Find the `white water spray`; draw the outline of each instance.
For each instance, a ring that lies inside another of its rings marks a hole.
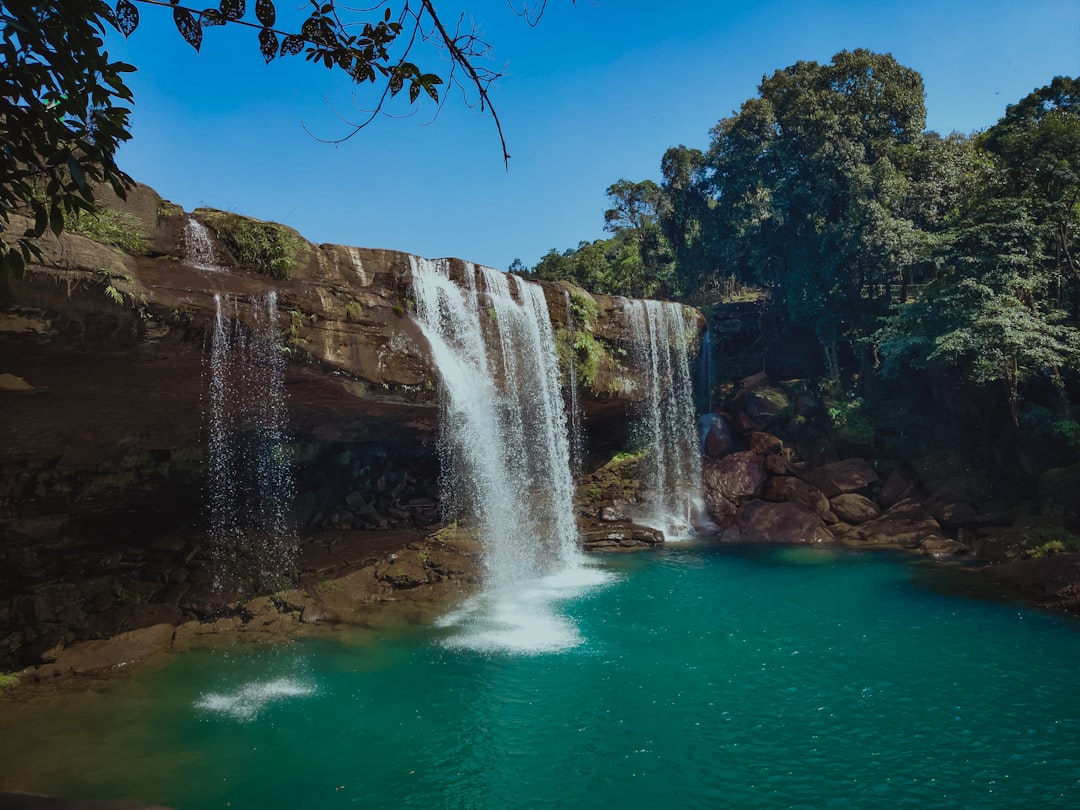
[[[690,336],[695,326],[685,318],[687,310],[679,304],[649,300],[626,300],[624,311],[633,343],[634,360],[643,372],[645,389],[640,412],[634,428],[636,444],[648,449],[642,460],[642,482],[649,495],[644,514],[637,516],[640,522],[663,531],[669,540],[688,536],[704,512],[701,486],[702,472],[694,404],[693,380],[690,373]]]
[[[443,621],[462,628],[450,643],[475,648],[532,651],[559,649],[578,643],[576,627],[554,611],[554,603],[604,579],[604,574],[587,566],[577,544],[566,415],[552,327],[542,287],[490,269],[466,265],[462,286],[451,282],[449,262],[414,259],[412,268],[419,326],[428,340],[442,384],[441,444],[445,506],[450,514],[473,520],[484,547],[485,588],[479,597]]]
[[[184,229],[184,245],[185,261],[193,267],[206,270],[222,270],[207,227],[193,217],[188,217]]]
[[[215,295],[216,315],[210,341],[209,453],[207,478],[209,522],[208,539],[212,555],[218,562],[218,584],[227,578],[257,579],[268,585],[285,577],[296,554],[297,538],[288,516],[295,488],[285,449],[287,416],[284,386],[284,359],[281,352],[275,293],[271,291],[250,301],[252,327],[243,324],[238,316],[239,301]]]

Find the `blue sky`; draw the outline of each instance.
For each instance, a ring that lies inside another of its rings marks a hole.
[[[495,126],[452,96],[434,121],[430,104],[408,119],[382,119],[344,144],[327,146],[307,133],[331,139],[347,131],[328,106],[351,113],[353,89],[344,78],[294,57],[263,65],[253,30],[208,28],[198,55],[173,29],[169,10],[140,5],[142,22],[129,40],[110,35],[109,53],[140,68],[128,81],[135,94],[132,140],[121,149],[120,165],[136,179],[188,210],[205,205],[291,225],[312,241],[402,250],[428,257],[455,256],[503,269],[517,256],[530,266],[552,247],[561,250],[603,236],[604,189],[621,178],[659,180],[659,160],[668,146],[708,147],[708,129],[754,95],[762,76],[802,59],[827,62],[837,51],[862,47],[891,54],[924,76],[930,130],[971,132],[988,127],[1014,102],[1057,75],[1080,75],[1080,4],[1076,0],[855,2],[820,0],[758,2],[597,0],[552,0],[535,28],[513,13],[507,0],[437,0],[444,22],[463,17],[482,28],[495,50],[490,66],[509,71],[492,92],[512,158],[504,169]],[[435,73],[442,67],[439,55],[428,51],[419,64]],[[278,0],[279,20],[303,0]]]

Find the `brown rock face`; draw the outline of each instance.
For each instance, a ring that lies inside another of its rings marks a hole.
[[[710,462],[705,467],[703,473],[703,482],[706,505],[709,512],[715,519],[722,520],[734,512],[738,506],[759,495],[766,481],[765,460],[762,456],[751,451],[741,451]]]
[[[727,541],[758,543],[804,544],[832,542],[833,536],[817,517],[805,507],[796,503],[773,503],[762,501],[752,501],[740,507],[736,515],[734,525],[726,530],[720,539]]]
[[[862,458],[854,457],[822,466],[805,475],[805,480],[818,488],[829,498],[863,489],[879,480],[878,475],[869,462]]]

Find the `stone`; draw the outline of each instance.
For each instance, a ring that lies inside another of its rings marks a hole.
[[[936,559],[944,559],[950,557],[966,554],[969,550],[967,546],[957,540],[938,537],[929,537],[923,539],[920,543],[920,549],[928,555]]]
[[[831,512],[829,501],[819,489],[806,481],[792,476],[775,476],[769,480],[763,493],[765,500],[776,502],[791,502],[799,504],[807,508],[820,518],[824,519],[825,515]]]
[[[756,500],[745,504],[739,508],[735,518],[739,541],[747,543],[822,543],[834,541],[833,535],[809,509],[795,502],[777,503]]]
[[[100,673],[115,668],[128,665],[144,659],[169,647],[173,640],[174,624],[156,624],[151,626],[126,632],[109,639],[80,642],[59,651],[53,662],[29,670],[26,674],[36,680],[51,678],[71,674],[83,675]]]
[[[924,538],[941,536],[941,528],[937,521],[914,499],[904,499],[880,516],[852,528],[847,534],[847,538],[871,544],[895,545],[914,549]]]
[[[901,500],[913,495],[915,487],[914,482],[905,473],[898,469],[893,469],[881,485],[877,493],[877,500],[882,508],[888,509]]]
[[[978,575],[988,578],[1011,588],[1019,595],[1043,607],[1076,612],[1080,607],[1080,553],[1062,553],[1036,559],[1018,559],[998,565],[987,566],[978,571]]]
[[[661,531],[648,527],[632,524],[627,525],[586,531],[581,534],[582,548],[588,552],[603,552],[636,550],[655,547],[664,543],[664,536]]]
[[[766,481],[765,465],[763,457],[751,451],[742,451],[727,455],[720,459],[706,463],[703,472],[703,486],[707,509],[714,518],[721,520],[741,504],[759,495]]]
[[[737,440],[727,417],[723,414],[712,413],[699,416],[699,427],[703,439],[702,453],[707,458],[718,459],[736,450]]]
[[[803,476],[805,480],[818,488],[829,498],[864,489],[878,481],[879,477],[868,461],[857,456],[832,463],[813,470]]]
[[[839,520],[851,524],[860,524],[878,517],[881,513],[879,507],[870,499],[856,493],[845,493],[830,499],[831,509]]]
[[[762,372],[741,381],[728,406],[733,415],[736,427],[746,432],[753,430],[762,430],[775,423],[784,419],[792,410],[792,404],[786,393],[781,389],[772,385],[767,375]]]

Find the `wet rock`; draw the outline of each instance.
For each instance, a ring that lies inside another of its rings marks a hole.
[[[776,502],[790,502],[799,504],[807,508],[821,519],[830,511],[830,502],[819,489],[811,484],[799,478],[791,476],[775,476],[769,480],[763,493],[765,500]]]
[[[925,538],[941,536],[941,528],[937,521],[914,499],[906,499],[899,502],[881,516],[854,527],[846,534],[844,538],[872,544],[895,545],[910,548],[916,547]]]
[[[964,543],[952,539],[937,537],[928,537],[920,541],[919,547],[926,554],[936,559],[945,559],[950,557],[959,556],[968,553],[969,549]]]
[[[800,504],[792,502],[778,503],[762,501],[752,501],[741,506],[736,513],[734,524],[721,533],[721,540],[750,543],[791,543],[795,544],[831,542],[835,538],[815,514]]]
[[[699,428],[703,437],[702,454],[707,458],[718,459],[734,451],[737,446],[737,439],[726,416],[714,413],[712,414],[705,414],[699,417]]]
[[[741,451],[707,463],[703,471],[703,486],[707,509],[715,519],[720,520],[729,515],[741,504],[760,495],[766,480],[765,463],[763,457],[750,451]]]
[[[862,490],[879,481],[879,477],[869,462],[862,458],[854,457],[829,464],[811,471],[803,476],[805,480],[818,488],[830,499],[839,495]]]
[[[977,574],[1011,587],[1021,596],[1043,607],[1073,611],[1080,611],[1080,553],[1064,553],[1037,559],[1021,559],[980,569]]]
[[[664,536],[661,531],[648,527],[632,524],[586,531],[581,534],[582,548],[588,552],[601,552],[634,550],[654,547],[664,543]]]
[[[156,624],[151,626],[122,633],[109,639],[81,642],[59,651],[54,662],[25,671],[26,676],[35,680],[43,680],[69,674],[92,674],[104,672],[114,668],[129,665],[167,648],[172,642],[174,628],[173,624]]]
[[[875,503],[867,497],[854,493],[847,493],[836,496],[830,500],[831,509],[841,521],[851,524],[862,524],[879,516],[882,512]]]
[[[911,478],[900,470],[896,469],[889,473],[877,492],[877,500],[882,508],[888,509],[901,500],[914,495],[915,485]]]
[[[741,381],[737,390],[727,406],[733,415],[736,427],[743,432],[760,431],[785,418],[792,410],[792,404],[786,393],[781,389],[772,385],[766,373],[762,372]]]

